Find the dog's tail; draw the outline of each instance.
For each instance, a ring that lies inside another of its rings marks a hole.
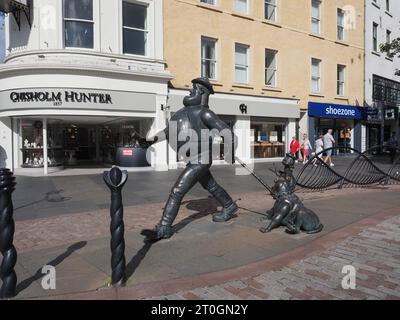
[[[321,223],[318,227],[319,228],[314,229],[314,230],[306,232],[308,234],[314,234],[318,233],[322,231],[324,227]]]

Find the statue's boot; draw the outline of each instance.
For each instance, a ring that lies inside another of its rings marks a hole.
[[[218,185],[217,185],[213,187],[215,188],[211,188],[210,192],[214,197],[221,205],[223,207],[222,211],[218,212],[213,215],[213,221],[216,222],[224,222],[228,221],[234,217],[236,212],[238,211],[238,207],[237,205],[223,188]]]
[[[182,199],[178,198],[172,193],[165,206],[162,218],[158,225],[156,227],[156,231],[157,233],[156,238],[157,240],[170,238],[173,234],[172,224],[176,217],[178,213]]]
[[[216,222],[226,222],[233,218],[238,210],[239,209],[236,203],[233,202],[229,207],[225,208],[220,212],[217,213],[213,215],[213,221]]]

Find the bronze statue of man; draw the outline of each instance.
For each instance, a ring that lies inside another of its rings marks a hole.
[[[213,214],[213,222],[224,222],[230,220],[238,209],[237,205],[228,194],[215,180],[210,171],[213,159],[212,154],[212,149],[213,139],[210,130],[216,130],[219,132],[228,132],[231,136],[232,142],[225,152],[225,161],[232,163],[234,150],[230,147],[237,145],[237,138],[229,126],[218,117],[214,112],[209,109],[209,96],[214,93],[213,87],[207,78],[197,78],[192,81],[193,87],[183,101],[184,107],[175,113],[172,117],[167,127],[162,133],[157,134],[152,142],[148,142],[143,139],[139,139],[141,143],[148,146],[166,138],[178,154],[183,154],[187,165],[184,171],[180,175],[172,189],[161,219],[154,231],[156,239],[170,238],[173,234],[173,230],[172,225],[178,213],[183,198],[198,181],[207,191],[209,191],[222,207],[222,211]],[[176,137],[171,137],[170,130],[173,121],[176,129]],[[186,137],[185,141],[176,138]]]

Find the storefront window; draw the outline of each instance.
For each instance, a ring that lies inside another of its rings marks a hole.
[[[251,120],[251,129],[254,134],[251,139],[252,141],[252,147],[254,151],[254,158],[257,159],[269,158],[284,157],[285,153],[286,132],[286,128],[287,124],[282,122]]]
[[[115,164],[117,151],[118,148],[134,148],[139,147],[138,142],[133,137],[133,132],[136,132],[145,137],[149,131],[152,123],[152,119],[128,120],[106,121],[106,125],[103,119],[97,123],[95,119],[80,122],[69,119],[67,121],[47,119],[47,135],[48,167],[61,166],[90,166],[96,164]],[[20,165],[24,168],[37,168],[44,167],[45,162],[44,158],[43,125],[42,120],[30,119],[20,119],[19,123],[21,160]]]
[[[22,156],[21,166],[24,168],[37,168],[44,167],[45,160],[44,157],[43,134],[43,124],[41,120],[28,120],[22,119],[18,121],[21,135],[21,142],[20,149]],[[58,123],[48,123],[48,157],[47,161],[49,167],[61,166],[63,163],[63,150],[61,142],[60,128]]]
[[[145,138],[151,127],[151,120],[147,119],[143,119],[143,120],[125,121],[117,123],[111,123],[108,125],[102,126],[101,131],[101,143],[100,145],[102,161],[106,163],[115,163],[116,148],[130,148],[139,147],[139,142],[132,138],[134,131]]]

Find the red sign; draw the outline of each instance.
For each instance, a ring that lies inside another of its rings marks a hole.
[[[122,151],[122,155],[125,156],[133,156],[133,150],[131,149],[125,149]]]

